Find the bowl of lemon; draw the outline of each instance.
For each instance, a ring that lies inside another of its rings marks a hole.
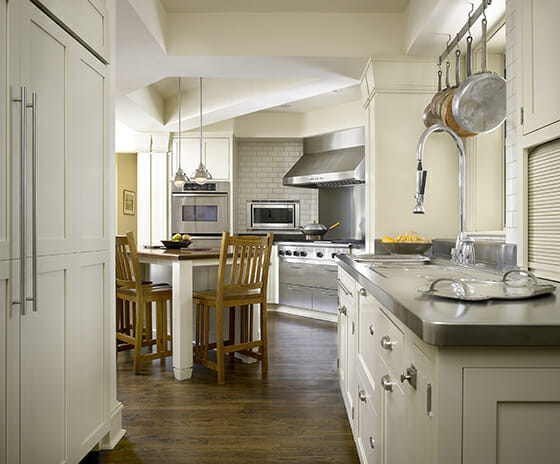
[[[431,239],[419,236],[416,232],[411,231],[399,236],[396,239],[389,236],[384,236],[382,239],[382,245],[390,254],[422,254],[429,250],[432,245]]]
[[[161,240],[162,244],[167,248],[185,248],[189,246],[192,242],[192,237],[188,234],[183,234],[183,235],[176,233],[172,238],[172,240]]]

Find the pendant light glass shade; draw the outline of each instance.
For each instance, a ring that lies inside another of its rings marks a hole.
[[[200,77],[200,163],[198,167],[191,176],[197,184],[204,184],[208,180],[212,179],[212,176],[206,167],[203,162],[203,152],[202,119],[202,77]]]
[[[181,150],[182,140],[181,133],[182,135],[181,126],[181,77],[178,77],[178,134],[179,132],[178,141],[178,163],[179,165],[174,177],[171,180],[177,188],[182,188],[189,180],[185,173],[181,167]]]

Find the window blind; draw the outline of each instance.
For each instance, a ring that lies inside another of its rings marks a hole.
[[[528,259],[529,269],[541,276],[560,281],[560,140],[555,141],[538,147],[529,154],[528,163]]]

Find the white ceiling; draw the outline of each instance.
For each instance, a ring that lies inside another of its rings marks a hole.
[[[409,0],[301,0],[194,0],[161,0],[163,7],[170,12],[265,12],[269,13],[280,12],[311,12],[334,13],[343,12],[372,13],[403,12],[408,4]]]
[[[264,110],[276,111],[305,112],[360,99],[359,80],[368,56],[386,54],[408,54],[436,56],[442,51],[446,40],[443,31],[457,31],[465,22],[471,3],[454,0],[143,0],[118,0],[117,5],[117,120],[135,131],[177,131],[177,76],[182,76],[182,128],[188,130],[198,127],[198,77],[203,76],[204,118],[205,125]],[[217,37],[221,29],[195,32],[189,27],[190,35],[185,36],[182,24],[212,22],[218,17],[229,28],[224,37]],[[505,12],[505,0],[494,0],[488,11],[491,28]],[[279,31],[287,24],[285,33],[265,29],[268,23],[277,26],[275,20],[278,15]],[[411,12],[423,18],[415,26],[409,17]],[[245,25],[260,22],[254,33]],[[413,10],[428,4],[436,6],[430,10]],[[353,23],[360,25],[357,35],[353,29]],[[235,54],[226,47],[234,43]],[[410,38],[411,30],[417,30],[416,37]],[[254,43],[258,43],[258,54],[254,53]],[[204,48],[205,53],[197,54],[196,50]],[[321,48],[321,37],[326,46]],[[281,53],[284,43],[286,54]]]

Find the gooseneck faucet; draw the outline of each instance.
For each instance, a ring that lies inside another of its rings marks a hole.
[[[459,151],[459,178],[458,182],[459,188],[459,233],[456,240],[455,248],[451,250],[451,261],[464,264],[474,264],[475,260],[474,253],[474,243],[472,239],[468,237],[465,231],[465,198],[466,194],[465,179],[465,152],[463,143],[460,137],[451,129],[445,125],[441,124],[434,124],[423,132],[418,142],[416,155],[417,167],[416,193],[414,196],[416,200],[416,205],[412,212],[416,214],[424,214],[424,195],[427,176],[427,171],[423,169],[423,156],[424,146],[427,139],[432,133],[442,131],[448,133],[454,140]]]

